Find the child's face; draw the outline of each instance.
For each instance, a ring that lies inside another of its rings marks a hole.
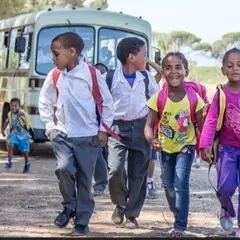
[[[129,61],[127,62],[131,62],[136,70],[137,71],[144,71],[146,69],[147,57],[146,47],[145,45],[141,47],[139,52],[136,54],[130,54],[128,58]]]
[[[186,72],[181,59],[180,59],[176,56],[169,56],[165,61],[165,65],[164,65],[162,73],[165,79],[169,85],[173,87],[177,87],[183,84],[185,78]]]
[[[11,101],[10,108],[13,113],[14,113],[18,112],[20,107],[18,103],[19,102],[14,102],[16,101],[12,102]]]
[[[102,74],[106,73],[107,71],[105,67],[101,65],[97,65],[96,67],[100,72]]]
[[[53,56],[53,61],[57,68],[61,70],[68,68],[75,63],[77,58],[76,55],[77,54],[75,49],[73,48],[64,48],[61,43],[62,42],[56,41],[51,44],[51,49]]]
[[[227,77],[229,81],[234,82],[240,82],[240,54],[238,53],[231,53],[227,58],[222,68],[222,71],[223,75]]]

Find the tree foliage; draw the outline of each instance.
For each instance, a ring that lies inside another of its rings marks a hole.
[[[54,8],[64,7],[68,5],[75,7],[81,8],[86,6],[86,0],[12,0],[4,1],[6,0],[1,0],[0,3],[0,18],[2,19],[18,15],[19,14],[26,13],[34,11],[38,11],[43,9]],[[89,6],[95,8],[99,7],[103,8],[107,8],[108,6],[108,1],[106,0],[94,0],[90,2]]]

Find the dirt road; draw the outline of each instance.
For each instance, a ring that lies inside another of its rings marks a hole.
[[[6,152],[1,150],[0,157],[0,236],[45,237],[63,237],[70,233],[72,229],[72,223],[66,229],[58,229],[53,225],[53,221],[56,216],[57,211],[61,210],[61,198],[58,189],[57,180],[54,174],[54,169],[56,163],[49,144],[39,144],[34,146],[35,151],[32,157],[32,171],[28,174],[22,174],[23,161],[21,157],[17,156],[14,159],[14,168],[10,170],[4,170],[4,164],[6,160]],[[147,199],[141,215],[139,219],[140,229],[130,231],[113,225],[110,220],[112,212],[114,208],[109,199],[108,192],[105,196],[96,198],[96,207],[91,221],[90,228],[91,232],[88,236],[103,237],[112,237],[116,236],[127,237],[154,237],[169,236],[168,232],[170,228],[164,219],[163,214],[172,227],[173,219],[167,208],[166,200],[162,190],[159,177],[160,173],[158,165],[155,175],[157,181],[157,185],[160,195],[158,199]],[[213,236],[224,236],[219,227],[217,216],[219,205],[213,191],[208,182],[207,177],[207,166],[203,164],[200,169],[192,169],[191,180],[191,201],[189,223],[189,234],[200,237]],[[215,172],[213,168],[211,176],[213,182],[215,182]]]

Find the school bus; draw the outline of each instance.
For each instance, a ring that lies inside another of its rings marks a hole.
[[[63,8],[61,9],[49,9],[34,13],[25,14],[3,20],[0,21],[0,123],[2,127],[10,108],[9,103],[11,98],[18,97],[21,101],[22,107],[29,113],[34,131],[34,142],[46,141],[45,130],[45,125],[39,118],[38,103],[39,93],[48,72],[54,67],[50,47],[51,40],[60,33],[71,31],[75,32],[81,36],[86,44],[83,53],[87,61],[93,64],[101,62],[110,68],[114,68],[119,64],[116,55],[116,48],[119,41],[123,38],[131,36],[136,36],[142,39],[146,42],[149,57],[152,58],[151,35],[151,27],[149,23],[141,18],[134,17],[126,14],[97,9],[83,8]],[[156,58],[160,55],[156,52]]]

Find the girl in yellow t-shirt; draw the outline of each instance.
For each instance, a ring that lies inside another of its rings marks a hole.
[[[178,52],[173,52],[166,55],[162,62],[162,73],[168,85],[168,97],[164,109],[162,109],[161,119],[158,119],[158,93],[152,96],[148,102],[149,110],[148,117],[145,129],[145,134],[146,138],[153,147],[159,151],[161,151],[161,155],[163,175],[163,183],[167,200],[171,211],[174,213],[175,219],[174,230],[171,234],[175,237],[179,237],[184,236],[188,221],[189,203],[189,181],[191,168],[195,152],[196,139],[195,128],[191,120],[190,113],[190,103],[184,87],[184,82],[185,78],[188,74],[188,63],[184,55]],[[201,131],[202,119],[202,108],[205,106],[203,101],[197,94],[197,103],[195,111],[198,127]],[[158,129],[158,137],[156,140],[154,132],[155,123],[159,120]]]

